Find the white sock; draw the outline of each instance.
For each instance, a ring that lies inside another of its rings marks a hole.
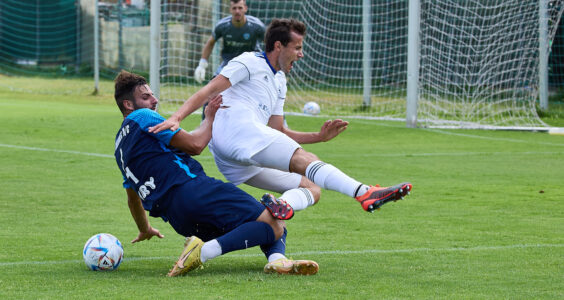
[[[268,261],[269,263],[282,258],[286,258],[285,255],[284,255],[280,253],[274,253],[272,254],[268,257]]]
[[[360,196],[366,193],[370,188],[370,186],[363,184],[358,188],[358,189],[355,196],[356,197]]]
[[[208,260],[212,259],[222,254],[222,250],[220,245],[216,239],[214,239],[204,243],[201,250],[201,254],[200,258],[202,262],[203,263]]]
[[[302,210],[315,203],[314,198],[312,194],[308,189],[304,188],[297,188],[286,191],[279,198],[284,200],[292,207],[294,211]]]
[[[319,161],[313,161],[306,169],[305,175],[309,179],[322,188],[336,191],[351,197],[356,197],[358,194],[362,196],[363,184],[350,177],[332,165]]]

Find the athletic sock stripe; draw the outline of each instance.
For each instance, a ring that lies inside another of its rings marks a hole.
[[[311,193],[308,189],[304,188],[299,188],[300,192],[301,190],[305,195],[307,199],[308,203],[308,204],[313,205],[314,201],[313,197],[312,199],[312,195]]]
[[[315,163],[310,169],[307,175],[308,179],[309,179],[314,182],[315,182],[313,178],[314,178],[318,170],[325,165],[327,164],[325,163],[320,161],[316,163]]]
[[[358,193],[363,184],[360,184],[356,189],[354,193],[355,197],[361,196],[359,195],[358,194]]]
[[[310,167],[306,175],[311,181],[311,177],[312,171],[315,170],[313,169],[317,167],[318,163],[315,163],[314,165]]]
[[[319,168],[319,162],[314,164],[312,164],[314,165],[309,168],[309,172],[308,172],[307,176],[310,180],[312,178],[312,174]]]

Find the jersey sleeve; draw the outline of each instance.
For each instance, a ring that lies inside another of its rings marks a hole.
[[[261,41],[261,43],[264,39],[265,31],[264,23],[263,25],[261,22],[262,26],[258,26],[257,33],[256,32],[257,36],[257,41]]]
[[[148,128],[159,124],[166,120],[161,115],[154,111],[146,108],[136,110],[126,117],[136,122],[141,128],[145,132],[150,135],[154,137],[166,145],[170,145],[170,141],[177,132],[181,130],[181,127],[174,131],[168,129],[162,131],[158,133],[149,133]]]
[[[220,74],[228,78],[232,86],[241,81],[246,80],[250,80],[250,72],[248,68],[245,63],[235,58],[228,63],[221,71]]]
[[[255,51],[263,52],[262,47],[264,41],[265,31],[265,27],[263,23],[259,20],[258,21],[257,27],[255,32],[256,40]]]
[[[217,43],[217,41],[220,37],[221,39],[221,32],[218,28],[217,25],[212,32],[212,36]]]
[[[215,25],[215,26],[212,31],[212,36],[214,39],[216,41],[221,38],[222,38],[231,21],[231,17],[227,17],[222,19]]]

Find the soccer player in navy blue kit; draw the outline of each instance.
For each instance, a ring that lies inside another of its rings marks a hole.
[[[207,176],[199,163],[189,155],[199,155],[211,138],[211,131],[215,114],[221,105],[221,97],[214,97],[206,110],[206,119],[192,133],[179,128],[173,131],[167,130],[156,133],[149,133],[148,128],[166,120],[155,111],[158,103],[146,81],[142,76],[123,71],[115,79],[115,100],[125,119],[115,138],[115,156],[117,164],[122,173],[130,211],[140,232],[133,242],[164,236],[150,225],[145,210],[153,217],[159,217],[170,223],[177,233],[187,237],[184,250],[167,276],[183,275],[210,259],[229,252],[260,245],[270,262],[272,255],[284,255],[286,231],[283,220],[291,218],[293,211],[290,206],[270,195],[265,195],[260,203],[251,196],[230,183],[226,183]],[[318,264],[308,260],[288,260],[287,269],[265,269],[266,272],[312,275],[318,272]]]

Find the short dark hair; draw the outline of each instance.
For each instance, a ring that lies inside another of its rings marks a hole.
[[[274,50],[274,45],[276,41],[280,41],[283,46],[287,46],[287,45],[291,40],[291,32],[294,32],[300,35],[305,36],[306,31],[306,27],[304,23],[300,21],[293,19],[273,19],[267,29],[265,36],[265,48],[266,52],[270,52]]]
[[[230,0],[230,2],[235,4],[240,2],[241,1],[243,0]],[[246,2],[245,0],[245,4],[246,6]]]
[[[142,86],[147,84],[146,79],[142,76],[122,70],[116,77],[114,80],[115,84],[115,88],[114,97],[119,108],[122,113],[125,113],[125,108],[123,104],[124,99],[134,101],[134,93],[137,86]]]

